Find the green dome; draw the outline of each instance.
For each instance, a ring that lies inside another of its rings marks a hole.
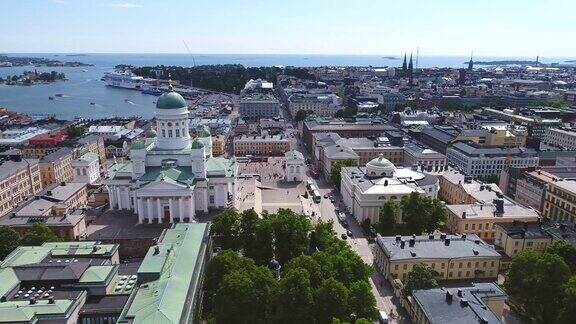
[[[153,138],[157,137],[157,134],[155,130],[151,129],[147,132],[146,136],[149,138]]]
[[[143,149],[145,148],[145,144],[144,141],[140,140],[137,139],[137,140],[132,141],[131,145],[131,149]]]
[[[159,109],[179,109],[187,106],[186,100],[178,93],[173,91],[169,91],[160,96],[157,101],[156,108]]]
[[[204,144],[197,139],[196,139],[192,142],[191,147],[193,149],[200,149],[204,147]]]

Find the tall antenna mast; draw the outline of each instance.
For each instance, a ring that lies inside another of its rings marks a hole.
[[[193,61],[193,66],[196,67],[196,64],[195,59],[188,46],[185,40],[183,40],[183,42],[187,50]]]

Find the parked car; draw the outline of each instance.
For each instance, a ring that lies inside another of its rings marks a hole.
[[[347,230],[346,233],[348,237],[353,237],[353,233],[349,230]]]
[[[347,240],[348,237],[347,236],[344,232],[342,235],[341,233],[341,237],[343,240]]]

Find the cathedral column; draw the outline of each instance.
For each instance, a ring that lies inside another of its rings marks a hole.
[[[110,186],[109,188],[108,186],[109,194],[109,202],[111,210],[116,208],[116,187],[114,186]]]
[[[190,200],[189,213],[190,211],[189,218],[189,222],[191,222],[195,216],[195,206],[194,197],[194,193],[190,196]]]
[[[138,199],[135,195],[133,200],[134,202],[134,206],[133,208],[135,213],[138,214],[139,210],[138,201]],[[129,200],[132,201],[132,197],[129,197]]]
[[[144,206],[142,198],[138,197],[137,198],[138,214],[139,224],[142,224],[145,215],[144,210]]]
[[[152,203],[152,198],[148,197],[146,198],[147,202],[147,209],[148,223],[151,224],[153,220],[153,213],[154,215]]]
[[[122,199],[121,195],[122,189],[122,187],[118,187],[120,188],[117,188],[116,195],[117,193],[118,208],[119,210],[123,209]]]
[[[174,202],[173,198],[169,198],[169,215],[170,223],[173,223],[174,221],[174,217],[175,209],[173,203]]]
[[[158,218],[158,224],[160,224],[162,223],[163,213],[161,202],[161,199],[159,198],[157,198],[157,202]]]
[[[178,201],[179,205],[179,215],[180,221],[184,221],[183,220],[185,216],[184,205],[184,197],[179,197]]]

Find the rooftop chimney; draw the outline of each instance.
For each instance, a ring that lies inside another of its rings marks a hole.
[[[462,213],[462,219],[466,219],[466,213],[464,210]]]
[[[31,304],[29,305],[33,305],[37,303],[36,302],[35,298],[30,298],[29,303]]]
[[[52,297],[51,295],[48,299],[48,304],[54,304],[55,302],[53,295]]]
[[[161,252],[160,251],[159,246],[155,246],[154,251],[155,252],[152,254],[157,255]]]
[[[444,241],[445,245],[448,246],[450,245],[450,238],[446,238]]]
[[[459,297],[463,297],[463,294],[462,289],[458,289],[457,292],[457,296]]]
[[[448,290],[446,292],[446,301],[449,303],[451,303],[453,298],[453,293]]]
[[[405,241],[403,240],[401,240],[400,245],[401,248],[403,249],[405,246]]]
[[[409,241],[409,246],[412,247],[415,245],[415,239],[413,238],[412,237]]]

